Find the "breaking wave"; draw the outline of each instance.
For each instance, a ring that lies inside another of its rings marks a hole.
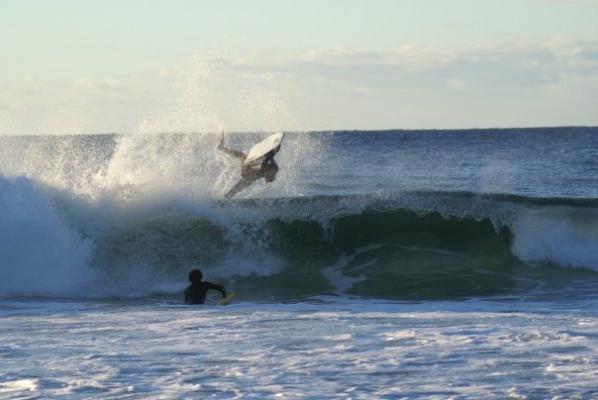
[[[264,298],[297,297],[336,293],[393,298],[450,298],[504,294],[580,280],[595,280],[598,273],[598,206],[593,199],[541,199],[507,195],[483,195],[465,192],[403,192],[381,195],[289,197],[227,201],[165,197],[125,202],[76,198],[25,178],[0,177],[0,225],[0,296],[139,296],[180,293],[190,267],[200,266],[208,278],[222,282],[247,297]]]

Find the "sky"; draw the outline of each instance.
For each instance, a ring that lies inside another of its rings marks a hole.
[[[43,134],[114,133],[282,130],[477,128],[496,127],[598,125],[598,0],[223,0],[219,1],[163,0],[94,1],[88,0],[3,0],[0,6],[0,135]]]

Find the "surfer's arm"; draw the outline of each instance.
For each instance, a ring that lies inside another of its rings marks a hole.
[[[232,149],[226,148],[224,145],[224,133],[223,131],[221,140],[217,148],[219,150],[227,154],[245,161],[246,155],[246,154],[240,151],[239,151]]]
[[[234,157],[238,158],[243,161],[246,157],[246,154],[240,151],[223,147],[222,147],[218,149],[222,151],[225,153]]]
[[[232,149],[227,148],[223,146],[219,146],[218,149],[219,150],[227,154],[240,159],[243,160],[245,160],[246,156],[246,154],[240,151],[239,151]]]
[[[210,282],[204,282],[205,286],[206,284],[207,289],[211,289],[216,290],[220,292],[223,298],[226,297],[226,291],[224,287],[220,285],[214,284]]]

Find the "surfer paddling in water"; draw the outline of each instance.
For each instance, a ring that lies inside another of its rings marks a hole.
[[[232,198],[234,195],[248,187],[256,181],[262,178],[269,184],[274,181],[279,170],[279,168],[274,159],[275,154],[280,150],[282,138],[282,134],[278,134],[272,135],[254,146],[248,154],[232,149],[224,147],[224,130],[220,142],[217,149],[225,153],[241,160],[241,178],[225,195],[226,199]]]
[[[220,292],[223,299],[226,297],[226,291],[224,287],[210,282],[204,281],[202,272],[198,269],[194,269],[189,272],[188,278],[191,283],[184,291],[185,299],[185,303],[189,305],[196,304],[204,304],[207,292],[210,289],[216,290]]]

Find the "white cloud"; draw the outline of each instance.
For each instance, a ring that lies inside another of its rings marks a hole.
[[[78,88],[93,88],[96,86],[95,85],[94,81],[90,78],[79,78],[73,82],[73,85]]]
[[[274,76],[273,81],[295,95],[295,108],[304,110],[298,121],[320,122],[313,125],[327,128],[376,127],[433,127],[539,125],[561,125],[598,124],[598,116],[595,110],[598,106],[598,42],[580,41],[557,38],[547,41],[506,41],[482,44],[470,47],[439,47],[410,44],[388,52],[355,51],[339,48],[328,51],[319,50],[275,60],[262,59],[240,65],[234,62],[219,62],[219,68],[225,68],[232,74],[256,74],[267,70]],[[326,111],[328,118],[322,116]]]
[[[559,82],[567,75],[584,73],[592,71],[598,74],[598,43],[570,41],[571,42],[540,43],[507,42],[481,45],[473,47],[452,49],[414,46],[403,47],[394,52],[380,53],[341,52],[335,51],[318,55],[310,54],[307,60],[299,60],[292,66],[297,72],[301,70],[324,75],[329,79],[374,79],[388,83],[397,82],[404,85],[415,84],[420,85],[422,80],[433,80],[458,79],[469,84],[482,85],[486,88],[502,89],[505,85],[514,87],[529,86],[540,86]]]
[[[113,91],[122,91],[127,89],[126,85],[121,79],[114,77],[110,77],[102,79],[95,79],[87,77],[80,77],[73,82],[73,86],[78,89],[95,89]]]
[[[3,89],[10,101],[0,112],[0,116],[13,122],[1,133],[28,132],[47,132],[50,125],[55,133],[99,132],[156,131],[198,131],[218,129],[223,126],[233,130],[286,129],[397,128],[598,124],[598,41],[583,41],[556,38],[546,41],[502,41],[462,47],[403,45],[392,51],[380,52],[338,48],[326,50],[319,49],[296,54],[264,53],[225,57],[198,56],[183,65],[163,66],[151,76],[80,77],[64,84],[28,79]]]
[[[576,4],[589,5],[598,6],[598,0],[551,0],[549,1],[556,2],[571,3]]]
[[[244,59],[242,63],[235,60],[205,58],[198,61],[221,71],[225,70],[236,73],[261,74],[265,73],[282,75],[307,76],[319,75],[332,80],[351,80],[355,79],[378,80],[389,82],[406,80],[413,83],[413,78],[442,79],[456,74],[462,81],[496,83],[501,85],[526,86],[549,84],[560,80],[564,75],[582,73],[589,66],[598,67],[598,42],[589,42],[554,40],[545,42],[507,42],[483,44],[471,47],[453,48],[411,45],[404,45],[394,51],[385,52],[355,51],[343,49],[323,50],[314,50],[280,59]]]

